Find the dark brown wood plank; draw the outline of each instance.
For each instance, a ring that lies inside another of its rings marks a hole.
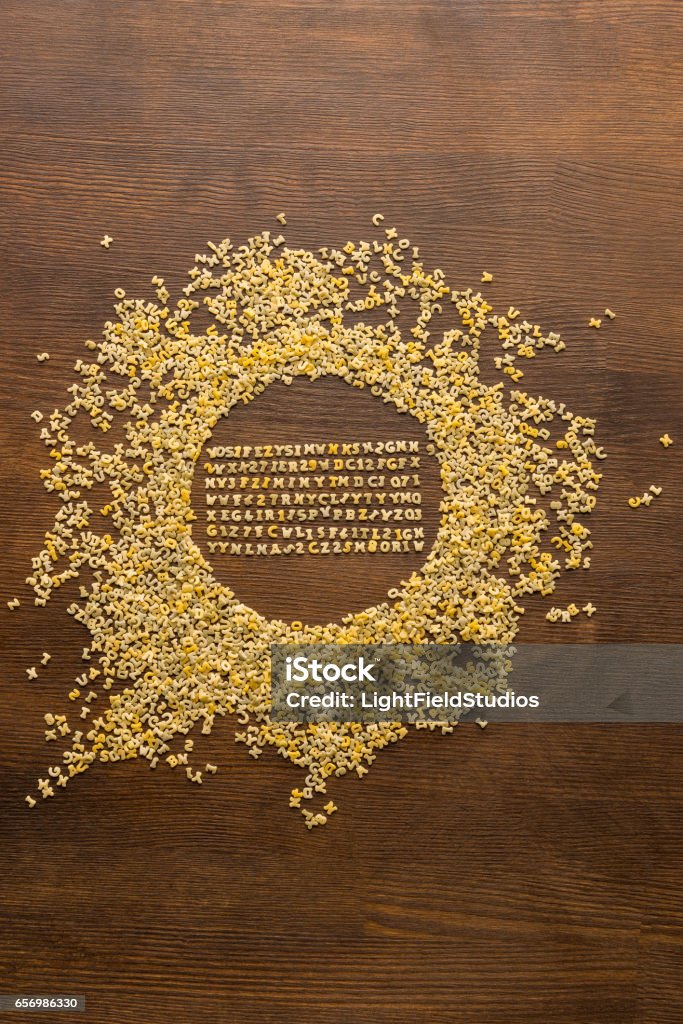
[[[599,615],[569,626],[562,639],[681,642],[683,352],[680,334],[683,24],[676,0],[437,0],[328,3],[323,0],[162,0],[158,3],[4,0],[1,17],[0,344],[3,373],[0,630],[3,678],[0,700],[2,839],[0,991],[85,991],[88,1021],[159,1021],[486,1024],[668,1024],[681,1018],[681,726],[461,727],[449,739],[420,733],[383,755],[363,782],[342,780],[334,795],[341,808],[327,827],[308,834],[285,800],[297,777],[272,756],[255,765],[232,743],[233,724],[224,721],[200,746],[222,771],[201,790],[172,774],[132,764],[88,772],[68,793],[29,812],[21,801],[48,758],[41,731],[43,710],[59,706],[79,669],[85,632],[64,613],[70,594],[60,594],[47,612],[32,608],[23,578],[55,511],[37,476],[45,456],[29,411],[61,404],[84,339],[98,335],[119,284],[134,295],[151,295],[151,275],[161,273],[175,292],[207,239],[246,238],[287,210],[289,243],[316,247],[371,235],[370,215],[380,208],[455,285],[477,284],[484,266],[495,273],[491,298],[564,333],[569,351],[534,361],[524,383],[600,420],[599,434],[608,451],[591,572],[562,579],[556,602],[593,600]],[[282,568],[226,566],[251,600],[274,613],[320,619],[378,595],[410,568],[367,558],[361,585],[313,558],[300,563],[288,594]],[[279,427],[277,395],[252,406],[241,427],[244,436]],[[527,605],[521,638],[558,639],[540,600]],[[360,437],[394,429],[361,401],[347,426]],[[281,429],[323,428],[331,393],[321,385],[301,421]],[[665,487],[661,500],[641,514],[627,509],[625,498],[654,482]],[[25,669],[47,648],[54,658],[38,684],[26,684]],[[619,317],[596,333],[586,323],[608,304]],[[656,440],[666,430],[678,441],[668,452]],[[24,604],[12,614],[4,602],[17,592]],[[106,230],[116,241],[107,253],[97,243]]]

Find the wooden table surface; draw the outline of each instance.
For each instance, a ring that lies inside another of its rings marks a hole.
[[[62,405],[74,361],[111,313],[114,287],[151,296],[150,277],[159,272],[175,293],[207,239],[247,239],[286,210],[288,243],[316,247],[371,236],[370,216],[379,209],[457,286],[477,285],[484,267],[495,274],[490,297],[564,333],[568,351],[534,360],[523,384],[600,419],[599,435],[610,455],[594,527],[593,568],[562,579],[555,603],[592,599],[599,614],[564,630],[561,639],[681,642],[682,560],[683,341],[681,337],[682,11],[676,0],[301,0],[169,0],[143,4],[125,0],[3,0],[0,39],[2,88],[0,329],[2,361],[2,588],[0,992],[86,993],[87,1013],[61,1018],[99,1022],[274,1024],[670,1024],[683,1020],[681,862],[683,732],[680,725],[460,727],[452,738],[418,733],[380,757],[363,781],[341,780],[333,794],[340,808],[327,827],[308,833],[285,799],[298,774],[273,756],[253,764],[223,721],[203,748],[222,768],[210,786],[193,787],[176,774],[134,762],[90,771],[56,798],[28,811],[22,799],[49,761],[41,730],[45,708],[60,706],[78,671],[86,633],[64,612],[74,590],[37,610],[24,580],[55,510],[37,475],[46,455],[29,412]],[[308,559],[286,596],[287,579],[262,562],[239,568],[238,590],[270,614],[335,616],[365,596],[340,564]],[[240,429],[290,432],[293,409],[262,396]],[[359,567],[372,601],[403,569],[369,555]],[[541,602],[529,602],[520,638],[558,639]],[[339,396],[321,382],[306,409],[311,432],[320,427]],[[387,428],[369,404],[349,410],[348,431],[360,437]],[[624,502],[655,482],[665,487],[661,500],[635,514]],[[54,657],[38,683],[27,684],[25,670],[47,649]],[[596,332],[586,322],[607,306],[619,317]],[[656,440],[666,430],[677,442],[666,452]],[[24,603],[11,614],[4,603],[16,593]],[[98,245],[105,231],[116,239],[109,252]]]

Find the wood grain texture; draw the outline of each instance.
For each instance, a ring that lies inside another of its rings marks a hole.
[[[206,239],[247,238],[287,211],[289,243],[315,247],[370,235],[370,215],[379,209],[458,285],[476,284],[484,267],[495,273],[491,297],[563,332],[569,352],[533,361],[524,383],[600,420],[600,437],[610,453],[594,534],[593,568],[561,580],[557,602],[592,599],[600,614],[570,626],[562,639],[681,642],[683,379],[680,284],[683,164],[683,20],[676,0],[346,0],[159,1],[5,0],[0,13],[0,73],[2,80],[0,349],[3,369],[0,632],[3,678],[0,700],[2,839],[0,991],[83,991],[89,1011],[62,1020],[311,1024],[669,1024],[682,1019],[681,786],[683,734],[679,726],[460,728],[453,738],[418,733],[380,758],[362,783],[342,780],[334,795],[341,808],[327,827],[308,835],[284,799],[296,776],[272,756],[253,766],[224,723],[200,746],[222,771],[201,790],[173,774],[131,763],[88,773],[59,798],[28,812],[22,798],[48,761],[41,731],[43,710],[60,706],[79,667],[85,632],[64,613],[70,595],[60,594],[48,611],[33,609],[23,578],[55,510],[37,479],[45,454],[28,413],[60,404],[84,338],[98,335],[119,284],[131,295],[151,295],[151,275],[161,272],[174,293]],[[557,639],[541,601],[530,601],[521,634],[524,639]],[[664,486],[662,498],[642,514],[629,511],[624,498],[654,482]],[[265,602],[283,597],[261,565],[253,593]],[[54,657],[37,684],[26,684],[25,670],[47,649]],[[595,332],[586,323],[609,304],[619,319]],[[361,435],[374,421],[366,408],[348,424]],[[322,418],[329,404],[323,388],[309,410]],[[356,600],[342,579],[327,598]],[[322,564],[304,570],[321,595]],[[667,453],[656,441],[665,429],[678,441]],[[106,230],[116,241],[107,253],[97,243]],[[4,604],[15,592],[24,602],[14,614]],[[254,432],[268,420],[252,406]]]

